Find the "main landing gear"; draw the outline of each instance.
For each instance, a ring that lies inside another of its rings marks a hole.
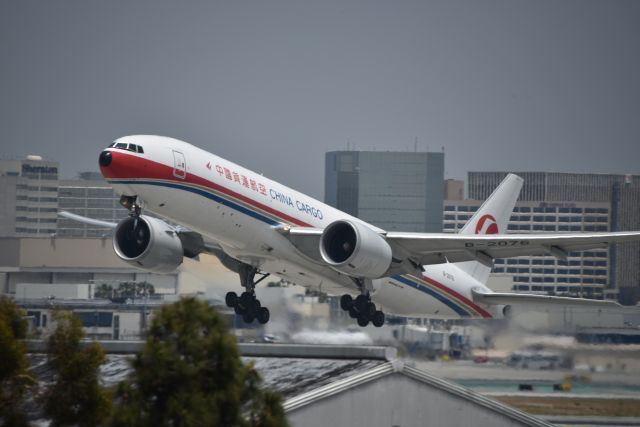
[[[382,327],[385,321],[385,315],[381,310],[377,310],[376,305],[372,302],[368,291],[365,290],[364,286],[359,284],[362,293],[354,299],[348,294],[343,295],[340,300],[340,307],[344,310],[348,312],[350,317],[356,319],[359,326],[363,327],[367,326],[370,322],[376,327]]]
[[[226,306],[233,308],[236,314],[240,315],[245,323],[252,323],[255,319],[261,324],[266,324],[270,318],[270,314],[268,308],[262,307],[260,302],[255,295],[255,285],[269,276],[268,272],[256,281],[254,281],[257,269],[247,264],[241,264],[238,271],[240,276],[241,284],[246,290],[239,296],[234,292],[227,292],[225,299]]]

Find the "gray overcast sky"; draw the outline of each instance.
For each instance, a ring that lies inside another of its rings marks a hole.
[[[446,150],[446,177],[465,178],[468,170],[538,170],[618,173],[640,173],[640,1],[450,1],[333,1],[205,1],[1,0],[0,5],[0,146],[3,157],[36,153],[61,162],[64,177],[82,170],[97,170],[98,151],[118,136],[134,133],[163,134],[183,139],[321,199],[323,195],[324,151],[345,148],[348,140],[358,149],[411,150],[416,136],[421,150]]]

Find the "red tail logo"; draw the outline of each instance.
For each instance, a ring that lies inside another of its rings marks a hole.
[[[481,217],[478,221],[476,225],[475,234],[495,234],[499,233],[497,222],[495,218],[491,215],[487,214]]]

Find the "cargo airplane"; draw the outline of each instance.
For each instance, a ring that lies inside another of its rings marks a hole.
[[[557,304],[571,306],[612,307],[617,303],[564,297],[492,292],[486,284],[494,259],[531,255],[551,255],[565,260],[571,252],[603,247],[610,244],[640,239],[640,232],[623,232],[564,234],[506,234],[507,224],[522,186],[521,177],[510,173],[457,234],[385,231],[254,172],[180,140],[153,135],[135,135],[119,138],[100,153],[99,164],[103,176],[121,196],[121,202],[131,213],[117,224],[60,212],[63,216],[96,225],[114,228],[113,247],[118,258],[145,271],[165,273],[177,270],[185,257],[194,258],[203,253],[215,254],[227,268],[238,273],[243,291],[226,293],[226,304],[247,322],[267,323],[271,314],[256,297],[255,286],[270,274],[313,290],[341,296],[339,305],[361,326],[385,324],[385,314],[438,318],[502,318],[516,305]],[[151,212],[175,225],[143,212]]]

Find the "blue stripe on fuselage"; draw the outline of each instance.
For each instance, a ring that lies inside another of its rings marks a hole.
[[[281,223],[259,213],[205,190],[184,184],[158,181],[134,180],[109,180],[108,182],[114,184],[151,185],[179,189],[191,192],[207,198],[244,214],[271,225],[280,225]]]
[[[439,293],[426,286],[422,285],[411,280],[402,275],[391,276],[391,279],[398,281],[411,287],[415,289],[425,293],[433,297],[449,307],[461,316],[466,317],[470,316],[469,312],[465,310],[456,304]]]

